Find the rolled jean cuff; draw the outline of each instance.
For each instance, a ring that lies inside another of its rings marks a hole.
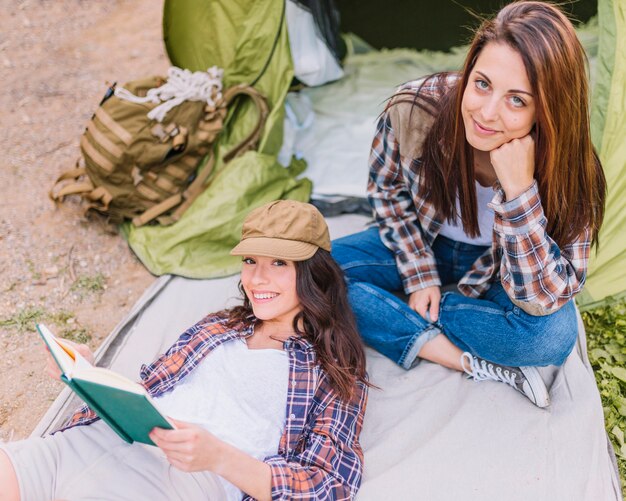
[[[424,345],[438,335],[442,333],[440,329],[434,325],[430,325],[421,332],[415,335],[408,344],[398,363],[400,366],[407,370],[417,366],[421,360],[418,355]]]

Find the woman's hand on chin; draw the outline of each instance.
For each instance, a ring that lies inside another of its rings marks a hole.
[[[499,181],[506,195],[506,200],[509,201],[516,198],[528,189],[534,181],[535,157],[535,143],[532,136],[529,134],[521,138],[512,140],[491,151],[490,156],[491,161]]]

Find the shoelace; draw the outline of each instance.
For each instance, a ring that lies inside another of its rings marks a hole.
[[[214,65],[205,72],[194,72],[176,67],[169,67],[168,72],[168,79],[166,83],[158,87],[148,90],[145,97],[136,96],[123,87],[116,88],[115,97],[136,103],[162,103],[147,114],[148,118],[161,122],[166,115],[168,111],[185,101],[206,101],[209,106],[215,106],[215,100],[221,99],[222,82],[223,70]]]
[[[466,352],[461,355],[461,364],[464,372],[477,381],[492,380],[505,383],[517,389],[516,379],[518,375],[498,366],[496,366],[484,360],[476,360],[470,353]],[[466,365],[466,361],[469,368]]]

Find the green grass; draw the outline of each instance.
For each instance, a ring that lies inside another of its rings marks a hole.
[[[613,304],[582,312],[583,321],[585,325],[587,337],[589,358],[594,370],[603,405],[606,429],[614,446],[621,478],[623,494],[626,498],[626,300],[622,300]]]
[[[35,324],[44,320],[49,315],[46,311],[40,308],[34,307],[27,307],[21,309],[13,315],[6,318],[0,319],[0,327],[5,327],[14,329],[21,333],[35,330]]]
[[[29,271],[33,280],[40,280],[41,278],[41,274],[40,272],[36,270],[36,267],[33,261],[27,258],[26,263]]]
[[[87,343],[93,338],[87,329],[73,322],[68,326],[68,321],[75,318],[75,313],[64,310],[60,310],[56,312],[50,312],[43,309],[30,306],[19,310],[12,316],[0,319],[0,327],[4,327],[16,331],[21,334],[35,331],[35,324],[44,322],[55,325],[60,329],[57,333],[59,336],[79,343]]]
[[[105,290],[105,278],[103,274],[99,273],[98,274],[91,276],[86,275],[80,276],[77,279],[72,285],[70,289],[73,292],[77,292],[81,297],[88,294],[100,293]]]
[[[64,310],[60,310],[53,313],[47,313],[46,317],[46,321],[59,325],[67,324],[68,320],[75,318],[75,314],[71,312]]]
[[[72,328],[67,328],[63,330],[59,333],[59,336],[65,339],[81,344],[86,344],[93,338],[86,328],[82,327],[74,327]]]

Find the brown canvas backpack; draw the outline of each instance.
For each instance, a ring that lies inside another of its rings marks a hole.
[[[62,173],[49,193],[54,202],[61,202],[69,195],[77,194],[87,201],[86,211],[93,210],[106,215],[113,224],[129,218],[136,227],[155,220],[162,224],[170,224],[178,220],[205,187],[215,162],[213,147],[217,138],[222,130],[228,107],[236,96],[245,95],[252,99],[258,110],[258,120],[256,125],[246,138],[223,157],[225,162],[246,151],[255,147],[268,114],[268,106],[262,95],[252,87],[242,84],[221,91],[221,70],[214,67],[205,72],[191,72],[172,67],[168,73],[168,79],[153,77],[130,82],[120,88],[111,87],[88,123],[79,143],[82,155],[75,169]]]

